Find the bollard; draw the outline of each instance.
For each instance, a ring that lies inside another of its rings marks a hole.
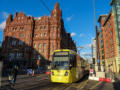
[[[2,71],[3,63],[4,62],[0,61],[0,88],[1,86],[2,82],[1,84],[2,78]]]

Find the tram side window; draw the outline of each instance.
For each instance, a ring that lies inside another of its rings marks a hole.
[[[71,55],[70,64],[73,66],[71,67],[76,67],[76,56],[75,55]]]

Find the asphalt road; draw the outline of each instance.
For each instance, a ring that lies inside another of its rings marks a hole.
[[[18,79],[17,80],[16,85],[13,87],[12,87],[7,83],[5,83],[1,89],[2,90],[120,90],[120,88],[118,84],[119,83],[110,83],[100,82],[96,81],[88,80],[87,76],[82,79],[79,81],[75,83],[69,84],[55,83],[51,83],[50,80],[50,76],[44,74],[37,76],[33,77]]]

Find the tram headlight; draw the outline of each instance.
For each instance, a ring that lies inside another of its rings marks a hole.
[[[54,72],[52,70],[52,75],[54,75]]]
[[[65,76],[68,76],[68,71],[66,71],[65,74]]]

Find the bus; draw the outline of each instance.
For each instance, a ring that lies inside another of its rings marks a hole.
[[[83,77],[84,73],[83,75],[82,60],[81,58],[80,60],[80,56],[75,52],[71,50],[67,49],[58,49],[60,50],[55,50],[53,53],[53,55],[51,65],[51,82],[60,83],[71,83],[75,82],[79,80]]]

